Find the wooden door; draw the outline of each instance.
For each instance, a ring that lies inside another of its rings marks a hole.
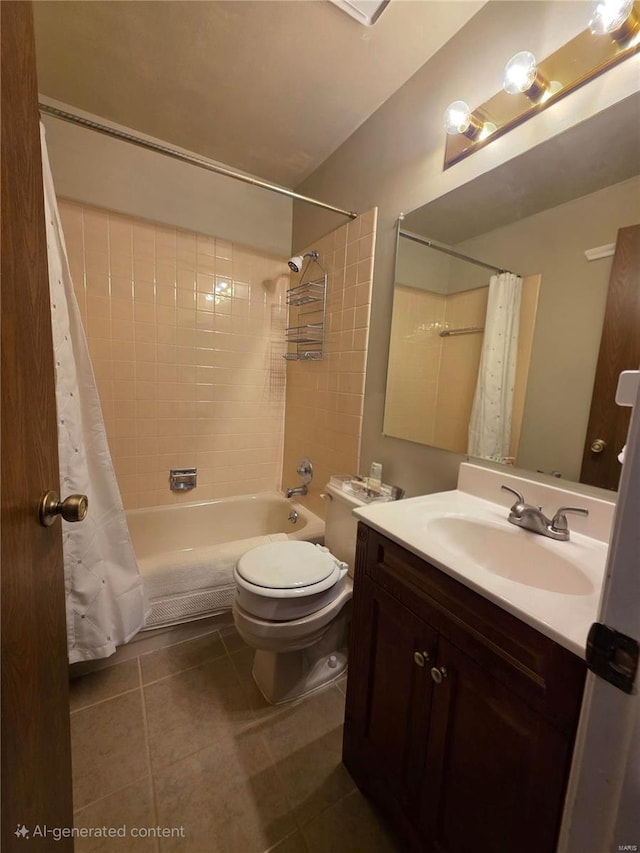
[[[356,594],[361,601],[355,611],[351,635],[359,638],[357,654],[351,654],[345,722],[344,762],[362,789],[382,802],[386,808],[397,806],[400,812],[413,823],[418,804],[417,799],[424,768],[432,683],[428,673],[435,654],[436,634],[423,621],[365,575],[357,579]]]
[[[632,409],[616,406],[615,399],[618,376],[624,370],[636,370],[640,365],[640,225],[619,229],[611,273],[602,334],[580,478],[581,482],[617,491],[621,470],[617,457],[626,441]],[[604,449],[598,451],[599,445],[592,447],[597,440],[605,443]]]
[[[21,2],[0,2],[1,40],[2,151],[1,414],[1,705],[2,715],[1,756],[2,850],[71,851],[74,842],[33,837],[34,826],[68,827],[72,825],[71,769],[64,586],[60,524],[44,529],[37,520],[37,506],[41,491],[59,488],[54,381],[33,28],[31,3]],[[16,837],[16,830],[24,825],[28,837]]]
[[[571,751],[571,738],[557,731],[539,714],[441,635],[438,641],[437,665],[446,669],[445,677],[434,687],[426,769],[422,794],[423,806],[421,818],[424,849],[439,853],[554,853],[562,809],[564,788]]]

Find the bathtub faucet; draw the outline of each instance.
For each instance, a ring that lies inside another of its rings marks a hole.
[[[308,491],[306,483],[302,485],[294,488],[287,488],[285,492],[285,498],[291,498],[298,495],[303,496],[307,494]]]
[[[293,488],[287,488],[285,491],[285,498],[291,498],[299,495],[302,496],[307,495],[308,491],[307,486],[311,482],[313,475],[313,467],[311,461],[305,456],[300,462],[297,468],[297,473],[301,481],[301,485]]]

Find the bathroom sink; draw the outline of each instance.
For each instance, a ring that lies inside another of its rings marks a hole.
[[[441,545],[454,556],[467,558],[485,571],[522,585],[564,594],[581,596],[593,594],[594,585],[576,563],[580,560],[580,548],[572,548],[572,543],[554,544],[538,535],[524,532],[516,527],[460,516],[451,515],[429,519],[426,525],[426,534],[438,540]]]
[[[474,590],[578,655],[584,656],[587,636],[591,625],[597,618],[607,555],[607,545],[614,506],[613,502],[572,492],[565,487],[532,481],[500,471],[465,463],[460,466],[458,489],[360,508],[353,512],[362,521],[436,568]],[[590,509],[588,518],[570,516],[570,540],[558,541],[513,525],[507,521],[512,500],[500,489],[505,483],[523,493],[532,506],[542,506],[550,516],[561,506],[578,506]]]

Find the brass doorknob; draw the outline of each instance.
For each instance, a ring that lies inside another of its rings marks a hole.
[[[69,522],[80,522],[85,519],[88,511],[88,499],[86,495],[75,494],[67,497],[64,501],[60,501],[58,494],[51,490],[46,492],[41,496],[38,507],[38,513],[39,521],[42,526],[48,527],[52,525],[59,514],[63,519]]]
[[[592,453],[600,453],[604,451],[606,447],[606,442],[601,439],[596,439],[591,443],[590,449]]]
[[[421,652],[417,651],[414,654],[414,661],[419,667],[424,667],[426,662],[428,662],[430,658],[428,651]]]

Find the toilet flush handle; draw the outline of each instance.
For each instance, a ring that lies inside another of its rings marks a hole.
[[[333,500],[333,496],[331,494],[325,493],[321,493],[320,495],[321,499],[331,502]]]

